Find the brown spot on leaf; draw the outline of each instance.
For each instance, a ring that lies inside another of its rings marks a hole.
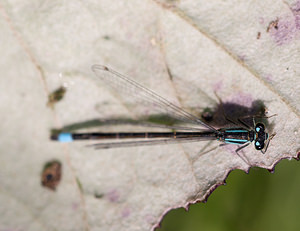
[[[257,35],[257,39],[260,39],[261,35],[261,32],[258,32]]]
[[[43,170],[41,178],[41,183],[43,186],[48,188],[52,190],[56,190],[56,188],[59,183],[61,179],[62,170],[62,166],[60,162],[55,160],[53,161],[47,162],[44,167]]]
[[[66,92],[66,88],[62,86],[60,87],[50,94],[49,93],[48,99],[47,106],[52,107],[53,107],[55,103],[56,103],[63,99],[64,96]]]

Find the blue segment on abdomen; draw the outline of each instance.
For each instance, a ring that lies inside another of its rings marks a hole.
[[[70,133],[61,133],[58,135],[58,139],[57,140],[61,142],[71,142],[73,141],[72,134]]]

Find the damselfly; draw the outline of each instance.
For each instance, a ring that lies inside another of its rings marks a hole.
[[[127,132],[109,133],[105,132],[85,133],[68,133],[64,132],[57,134],[53,134],[51,137],[52,140],[57,140],[61,142],[69,142],[77,140],[100,140],[105,142],[103,142],[90,145],[98,149],[150,145],[167,144],[189,142],[196,142],[204,140],[217,140],[224,143],[240,145],[236,150],[236,153],[253,142],[255,149],[265,153],[268,147],[270,141],[274,135],[269,136],[263,123],[256,123],[253,116],[252,121],[253,125],[251,127],[239,118],[240,126],[228,128],[221,128],[217,129],[209,125],[190,113],[182,109],[151,90],[107,67],[99,65],[93,65],[92,69],[98,79],[100,79],[108,86],[113,89],[119,94],[130,94],[138,99],[148,103],[149,105],[153,105],[163,110],[173,117],[180,120],[186,124],[190,124],[194,126],[162,126],[168,128],[172,131],[164,132]],[[107,142],[107,140],[113,140],[116,142]]]

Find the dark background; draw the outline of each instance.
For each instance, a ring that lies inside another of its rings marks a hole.
[[[253,230],[300,230],[300,202],[298,199],[300,192],[300,162],[295,160],[283,160],[276,165],[274,174],[264,169],[256,168],[252,168],[248,174],[240,170],[235,170],[230,173],[226,181],[227,185],[218,187],[211,195],[208,199],[207,203],[200,203],[191,205],[189,211],[185,211],[183,208],[170,211],[164,218],[160,229],[155,231],[178,231],[176,230],[187,231],[207,230],[214,231],[231,231],[240,230],[244,231]]]

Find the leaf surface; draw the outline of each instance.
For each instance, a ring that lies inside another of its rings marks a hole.
[[[1,229],[28,230],[149,230],[154,229],[168,210],[204,200],[218,185],[222,184],[231,170],[238,169],[248,171],[249,165],[272,169],[280,159],[298,157],[300,140],[300,85],[299,80],[300,40],[299,1],[278,2],[270,1],[256,2],[224,1],[113,1],[102,0],[81,2],[41,1],[10,1],[0,3],[0,16],[1,44],[1,63],[0,94],[1,98],[0,151],[0,177]],[[203,109],[217,106],[219,102],[216,94],[226,103],[232,103],[250,108],[256,100],[263,101],[269,115],[278,114],[269,119],[271,131],[276,133],[265,156],[255,150],[252,145],[243,150],[242,155],[247,159],[248,163],[235,154],[236,145],[218,146],[217,142],[204,142],[185,144],[104,150],[94,150],[85,147],[85,142],[62,144],[49,141],[50,129],[93,119],[124,118],[135,118],[141,113],[152,114],[139,105],[128,105],[119,94],[94,81],[90,67],[94,63],[106,65],[129,76],[179,106],[199,116]],[[53,191],[41,185],[44,166],[52,161],[61,163],[60,180]],[[62,86],[67,87],[63,98],[52,107],[47,106],[48,96]]]

